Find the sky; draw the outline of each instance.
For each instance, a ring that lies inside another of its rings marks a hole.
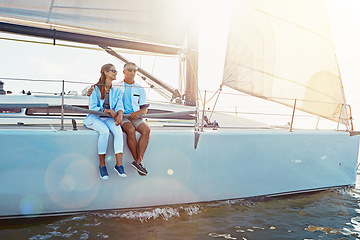
[[[98,80],[100,67],[106,63],[114,63],[119,72],[118,80],[122,79],[121,67],[122,63],[102,51],[77,49],[65,47],[11,41],[0,39],[0,52],[1,56],[0,77],[7,78],[44,79],[77,81],[85,84],[67,84],[65,91],[75,90],[79,92],[86,87]],[[359,66],[360,60],[360,30],[358,26],[360,21],[360,0],[328,0],[329,6],[329,13],[335,47],[347,102],[351,105],[354,119],[355,130],[360,130],[360,99],[359,95],[360,83],[360,70]],[[212,27],[203,29],[199,37],[200,46],[199,83],[199,89],[208,91],[208,97],[218,88],[222,80],[222,69],[225,53],[225,45],[227,37],[227,23],[230,13],[230,1],[226,0],[217,5],[213,4],[206,4],[207,13],[200,16],[200,20],[207,23],[211,23]],[[123,53],[128,59],[135,62],[149,72],[173,86],[179,86],[179,79],[178,58],[174,57],[163,58],[144,55],[134,55]],[[25,82],[5,80],[5,89],[17,93],[23,90],[35,92],[61,92],[61,86],[58,82],[50,84],[35,82]],[[39,39],[0,33],[0,38],[9,38],[39,40]],[[151,99],[157,99],[158,95],[149,91],[147,96]],[[51,43],[53,41],[40,39],[40,41]],[[239,108],[249,103],[244,102]],[[230,91],[228,88],[222,91]]]

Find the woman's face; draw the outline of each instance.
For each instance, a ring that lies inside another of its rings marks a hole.
[[[105,71],[105,74],[106,78],[110,79],[111,81],[116,80],[117,72],[114,66],[113,66],[111,67],[110,68],[110,69]]]

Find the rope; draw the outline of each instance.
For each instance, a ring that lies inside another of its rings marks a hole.
[[[222,87],[222,85],[220,85],[220,86],[213,95],[205,104],[209,103],[219,90],[221,91]]]
[[[219,92],[217,98],[213,107],[213,109],[209,118],[209,122],[210,121],[214,111],[216,105],[219,97],[220,95],[221,90],[222,92],[222,85],[220,85]]]

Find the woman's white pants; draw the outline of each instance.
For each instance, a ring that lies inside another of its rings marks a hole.
[[[99,133],[98,144],[98,153],[99,155],[104,154],[106,154],[110,132],[113,134],[114,140],[114,150],[115,154],[119,153],[123,153],[123,134],[121,126],[116,126],[113,118],[107,118],[101,117],[97,119],[90,125],[85,127],[95,130]]]

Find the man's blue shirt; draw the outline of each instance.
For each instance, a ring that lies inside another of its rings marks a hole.
[[[132,98],[131,96],[133,84],[128,84],[124,82],[125,86],[124,94],[123,96],[124,110],[124,114],[128,114],[134,112],[132,105],[131,98]]]

